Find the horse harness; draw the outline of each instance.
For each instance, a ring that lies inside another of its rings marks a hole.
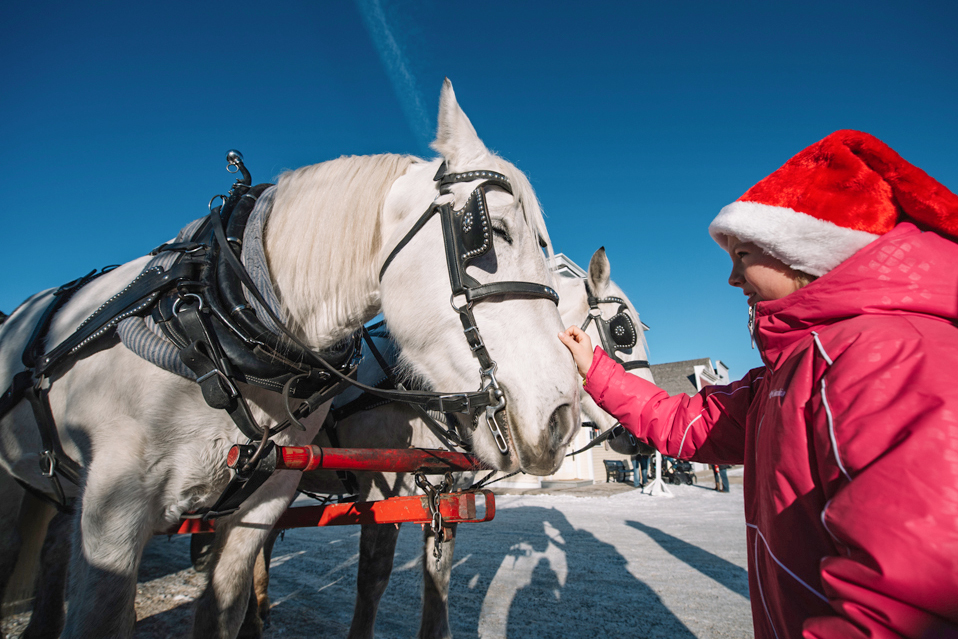
[[[115,266],[96,271],[58,288],[42,313],[22,356],[24,367],[0,398],[0,417],[26,398],[31,405],[44,448],[40,456],[41,474],[51,479],[58,507],[69,508],[58,475],[79,486],[82,467],[62,450],[49,401],[50,382],[76,361],[101,349],[107,340],[115,339],[117,325],[125,318],[149,315],[177,350],[181,361],[192,371],[208,406],[226,411],[251,443],[241,447],[241,460],[226,490],[203,517],[208,519],[234,512],[274,471],[278,452],[269,438],[310,414],[350,384],[383,399],[408,403],[423,411],[473,414],[483,408],[500,451],[505,455],[509,449],[495,416],[507,403],[495,377],[497,366],[484,346],[471,309],[475,302],[491,296],[506,294],[547,298],[558,304],[558,296],[551,287],[525,282],[503,282],[481,285],[464,272],[469,261],[494,250],[484,188],[490,183],[512,193],[507,176],[486,170],[446,175],[444,162],[435,178],[442,195],[451,183],[483,180],[458,212],[449,205],[432,204],[390,254],[380,271],[380,281],[389,263],[436,212],[441,216],[447,263],[452,290],[452,305],[460,317],[466,338],[480,365],[481,389],[474,393],[456,393],[379,389],[355,381],[361,330],[319,354],[290,332],[263,297],[238,257],[245,226],[256,200],[270,184],[255,186],[238,150],[227,153],[228,171],[242,173],[226,196],[213,196],[209,215],[190,236],[158,247],[151,254],[177,254],[168,268],[147,268],[120,292],[105,302],[62,342],[44,353],[43,345],[53,317],[77,291]],[[257,386],[283,394],[289,419],[272,428],[258,425],[236,382]],[[243,288],[278,329],[278,333],[269,330],[248,301]],[[294,411],[290,408],[289,397],[304,400]],[[466,302],[457,308],[454,299],[464,295]],[[23,484],[29,490],[48,500],[47,495]]]

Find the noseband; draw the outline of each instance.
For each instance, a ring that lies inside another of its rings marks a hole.
[[[475,406],[485,408],[487,422],[501,454],[508,454],[508,444],[495,415],[506,407],[506,398],[496,379],[497,364],[491,357],[482,339],[472,310],[474,303],[493,296],[504,295],[544,298],[558,304],[558,294],[550,287],[538,283],[510,281],[481,284],[466,272],[467,265],[477,258],[495,251],[492,236],[492,226],[486,201],[486,186],[493,185],[513,194],[511,184],[505,175],[492,171],[475,171],[447,174],[444,161],[433,180],[439,183],[440,194],[450,193],[450,184],[483,180],[471,193],[461,209],[455,211],[452,204],[432,204],[386,258],[379,274],[380,281],[393,259],[433,216],[439,214],[442,226],[446,260],[452,293],[450,300],[451,306],[459,315],[465,337],[480,366],[481,386]],[[456,297],[465,299],[464,305],[457,306]],[[473,419],[478,421],[478,413],[474,413]]]

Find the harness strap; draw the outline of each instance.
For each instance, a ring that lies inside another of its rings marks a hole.
[[[192,277],[194,265],[189,263],[179,263],[166,270],[157,267],[145,271],[138,276],[124,289],[102,305],[70,336],[37,361],[37,375],[49,375],[70,356],[109,332],[122,320],[140,313],[149,308],[162,292],[177,284],[179,280]]]
[[[628,432],[622,424],[617,422],[615,425],[594,438],[585,446],[580,449],[567,454],[566,457],[570,457],[588,450],[609,439],[621,435],[623,431]]]
[[[559,297],[555,290],[547,286],[528,282],[505,281],[491,283],[469,288],[465,292],[466,301],[472,302],[496,295],[505,295],[505,294],[544,298],[558,305]]]
[[[34,368],[38,357],[42,356],[43,340],[55,314],[71,297],[78,290],[99,275],[95,269],[86,275],[61,286],[53,294],[53,300],[46,307],[32,334],[22,355],[22,363],[28,368]]]
[[[216,341],[211,338],[202,313],[198,306],[190,306],[181,310],[177,317],[192,343],[180,351],[180,357],[184,364],[193,371],[207,404],[214,408],[226,410],[240,431],[250,439],[260,439],[264,430],[257,424],[250,411],[245,399],[233,383],[228,361],[218,349]]]
[[[468,449],[459,435],[453,430],[444,426],[425,409],[417,404],[409,404],[425,424],[448,450],[455,450],[456,447]],[[404,385],[396,380],[393,369],[386,361],[384,357],[376,346],[365,325],[362,330],[364,339],[377,362],[389,381],[397,388],[403,391],[407,390]]]
[[[23,371],[17,375],[20,385],[25,384],[30,386],[23,391],[23,396],[31,405],[41,438],[43,449],[40,454],[40,466],[42,474],[51,479],[58,508],[64,510],[69,507],[58,476],[61,475],[75,485],[80,485],[82,468],[63,451],[56,428],[49,401],[49,383],[46,377],[40,378],[35,384],[31,383],[33,376],[30,371]]]
[[[379,273],[379,281],[381,281],[385,272],[395,257],[413,238],[439,209],[439,205],[433,204],[424,212],[413,226],[393,249],[384,262]]]

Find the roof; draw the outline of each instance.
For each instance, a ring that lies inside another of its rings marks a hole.
[[[651,365],[651,369],[655,384],[673,396],[682,393],[693,395],[698,392],[695,380],[694,367],[700,365],[712,371],[712,365],[709,358],[698,359]]]

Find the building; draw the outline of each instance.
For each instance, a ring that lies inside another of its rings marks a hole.
[[[724,385],[730,383],[727,366],[717,359],[714,366],[709,358],[699,359],[660,364],[653,364],[651,368],[656,384],[672,396],[682,393],[693,395],[707,386],[714,385]]]

